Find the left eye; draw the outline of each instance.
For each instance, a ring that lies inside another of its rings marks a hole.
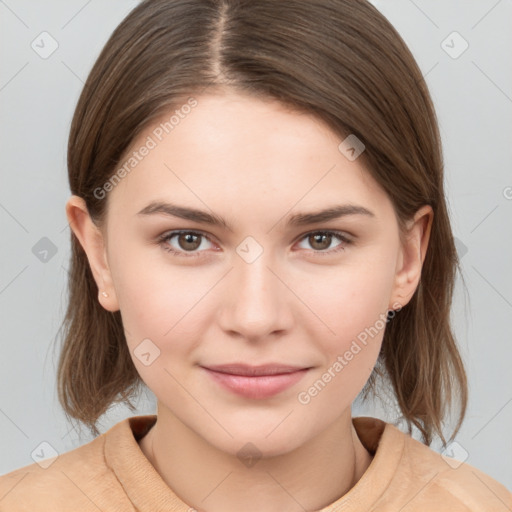
[[[324,254],[331,254],[345,249],[345,246],[352,242],[342,233],[335,231],[319,231],[317,232],[312,232],[305,235],[301,240],[307,239],[308,243],[310,243],[313,248],[315,253]],[[342,243],[338,244],[334,249],[324,250],[331,245],[333,238],[338,238]]]
[[[202,239],[206,239],[211,243],[209,237],[199,232],[189,231],[175,231],[163,235],[159,238],[159,242],[165,250],[177,256],[193,257],[200,256],[202,251],[196,251],[202,246]],[[308,233],[302,236],[300,240],[306,240],[313,248],[313,252],[317,254],[330,254],[344,250],[346,246],[350,244],[351,240],[342,233],[337,231],[318,231]],[[342,241],[334,249],[326,250],[331,244],[333,238],[337,238]],[[173,247],[169,242],[177,236],[178,247]]]

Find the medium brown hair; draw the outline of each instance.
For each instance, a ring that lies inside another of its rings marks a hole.
[[[162,115],[183,104],[189,97],[210,92],[239,92],[263,99],[275,99],[296,111],[309,113],[324,121],[342,139],[354,133],[366,146],[360,160],[393,202],[402,237],[406,223],[422,205],[430,205],[434,212],[429,244],[419,284],[412,298],[386,326],[379,360],[363,392],[376,391],[376,376],[383,376],[389,381],[410,431],[412,425],[419,429],[425,443],[430,444],[435,433],[445,442],[441,423],[456,400],[460,407],[453,438],[463,422],[467,400],[466,374],[450,325],[450,310],[456,272],[460,270],[444,194],[442,152],[435,111],[420,69],[398,32],[375,7],[365,0],[145,0],[132,10],[111,35],[90,73],[76,107],[69,136],[68,169],[71,192],[83,198],[94,221],[101,226],[105,219],[108,201],[93,193],[110,179],[137,135]],[[142,384],[129,353],[119,312],[108,312],[97,302],[98,291],[85,253],[75,235],[71,233],[72,252],[69,279],[69,302],[63,325],[64,334],[58,369],[58,394],[66,415],[85,423],[97,435],[96,421],[113,403],[129,401]]]

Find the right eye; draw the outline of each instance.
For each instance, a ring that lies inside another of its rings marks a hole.
[[[201,256],[202,251],[196,251],[201,247],[202,243],[201,238],[203,239],[210,240],[207,236],[199,232],[180,230],[168,232],[159,237],[159,242],[164,249],[165,250],[177,256],[192,257]],[[170,241],[176,237],[178,247],[170,245]]]

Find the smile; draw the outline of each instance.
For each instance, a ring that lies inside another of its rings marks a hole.
[[[223,365],[212,367],[201,367],[210,377],[214,381],[222,387],[236,394],[253,399],[262,399],[269,398],[289,388],[302,379],[309,369],[280,365],[249,366],[245,365]]]

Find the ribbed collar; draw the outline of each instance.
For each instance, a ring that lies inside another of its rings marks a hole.
[[[105,457],[107,465],[112,469],[136,509],[141,512],[190,512],[190,506],[183,502],[163,480],[141,450],[138,441],[149,431],[156,421],[157,415],[134,416],[119,422],[105,434]],[[358,417],[352,419],[356,431],[363,445],[373,456],[372,462],[355,486],[346,494],[326,507],[322,508],[319,512],[356,512],[370,509],[388,487],[396,471],[403,453],[406,435],[392,425],[376,418]]]

